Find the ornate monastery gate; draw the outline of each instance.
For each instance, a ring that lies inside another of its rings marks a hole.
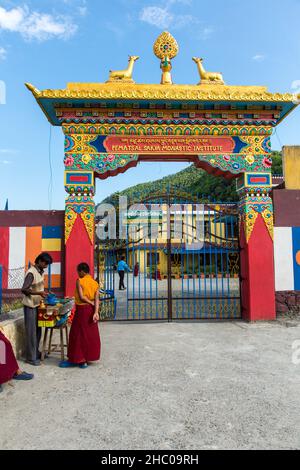
[[[232,319],[241,317],[239,267],[238,210],[236,204],[198,203],[189,198],[179,197],[174,194],[152,196],[143,201],[143,206],[136,205],[124,214],[124,223],[128,240],[122,244],[99,244],[97,252],[98,266],[98,274],[104,290],[102,318],[118,320],[161,320]],[[126,290],[119,290],[119,277],[114,268],[123,255],[134,272],[128,272],[125,276]]]
[[[30,84],[26,84],[51,124],[62,127],[65,136],[65,187],[67,194],[65,205],[65,294],[73,295],[77,264],[83,261],[94,267],[94,221],[96,180],[111,177],[135,167],[141,162],[189,162],[213,175],[236,180],[239,200],[240,225],[242,318],[251,321],[275,319],[275,301],[271,156],[271,136],[275,128],[297,105],[293,94],[270,93],[266,87],[227,85],[220,73],[206,71],[201,58],[193,57],[201,81],[190,85],[173,84],[171,72],[173,59],[179,50],[176,40],[166,31],[155,40],[153,51],[160,60],[161,75],[160,84],[136,84],[133,79],[133,67],[139,56],[130,55],[127,69],[111,71],[105,83],[68,83],[67,89],[38,89]],[[239,316],[238,298],[237,282],[229,269],[230,262],[236,255],[236,233],[229,232],[230,226],[237,227],[236,215],[222,206],[218,209],[212,205],[205,207],[205,234],[202,248],[188,249],[185,244],[166,239],[153,238],[130,244],[125,249],[129,263],[140,262],[140,276],[128,275],[127,298],[117,299],[118,308],[123,301],[128,303],[128,317],[188,317]],[[172,226],[172,212],[170,208],[169,221]],[[149,296],[156,299],[150,303]]]

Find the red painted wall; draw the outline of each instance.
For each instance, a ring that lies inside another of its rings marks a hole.
[[[52,211],[42,210],[0,210],[0,264],[6,267],[3,274],[3,288],[7,290],[8,282],[7,270],[9,258],[9,227],[32,227],[61,226],[64,233],[64,220],[65,212],[53,210]],[[64,246],[64,240],[62,240],[62,246],[61,253],[54,252],[54,261],[61,261],[61,285],[64,286],[64,267],[65,263]],[[62,295],[62,288],[52,288],[58,295]],[[16,288],[16,296],[21,292]],[[10,288],[8,292],[14,292]]]
[[[94,276],[94,247],[91,243],[83,222],[80,216],[78,216],[75,222],[71,233],[65,247],[65,296],[73,296],[74,294],[77,276],[77,272],[76,269],[78,264],[85,261],[90,267],[91,275]]]
[[[272,320],[276,319],[275,306],[274,263],[273,242],[271,238],[261,215],[259,214],[256,220],[248,245],[242,232],[241,237],[241,246],[242,250],[241,255],[242,291],[242,296],[243,318],[249,321],[268,320]]]
[[[244,229],[244,225],[242,222],[240,230],[240,264],[241,286],[241,294],[242,316],[243,319],[247,319],[249,315],[248,315],[250,303],[249,294],[249,276],[248,253],[248,248],[245,235]]]

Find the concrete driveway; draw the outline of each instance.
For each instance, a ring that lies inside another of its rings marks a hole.
[[[50,357],[40,368],[26,367],[30,372],[34,369],[36,379],[27,383],[14,382],[13,387],[7,384],[0,398],[0,449],[270,449],[300,449],[300,366],[292,363],[292,343],[300,338],[300,327],[288,328],[277,323],[246,324],[241,322],[228,323],[171,323],[105,323],[100,325],[103,349],[101,361],[85,370],[75,369],[61,369],[57,367],[59,356]]]

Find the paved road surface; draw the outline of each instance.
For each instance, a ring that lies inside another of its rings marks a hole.
[[[58,357],[49,358],[41,368],[25,367],[30,371],[34,370],[36,377],[34,381],[26,383],[15,383],[13,388],[7,385],[0,397],[0,448],[5,449],[231,449],[300,449],[300,365],[292,364],[292,342],[300,339],[300,327],[288,328],[275,323],[246,324],[241,322],[211,323],[173,323],[106,323],[101,325],[103,352],[101,362],[83,370],[76,369],[66,370],[57,368]]]

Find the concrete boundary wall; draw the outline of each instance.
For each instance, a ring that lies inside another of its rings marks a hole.
[[[274,250],[275,272],[276,309],[277,313],[284,313],[290,311],[300,311],[300,188],[296,190],[294,173],[300,172],[300,147],[298,147],[298,158],[299,162],[296,166],[295,151],[292,152],[293,161],[293,165],[289,165],[289,148],[285,147],[284,154],[285,189],[273,189],[274,219]]]
[[[53,258],[52,277],[51,289],[63,291],[65,283],[64,272],[65,259],[64,254],[64,211],[0,211],[0,238],[1,242],[0,255],[0,263],[3,267],[3,276],[2,287],[5,292],[20,289],[24,278],[24,274],[29,262],[33,263],[36,257],[40,252],[45,251],[49,252]],[[46,273],[45,279],[46,287],[48,283],[48,277]]]

